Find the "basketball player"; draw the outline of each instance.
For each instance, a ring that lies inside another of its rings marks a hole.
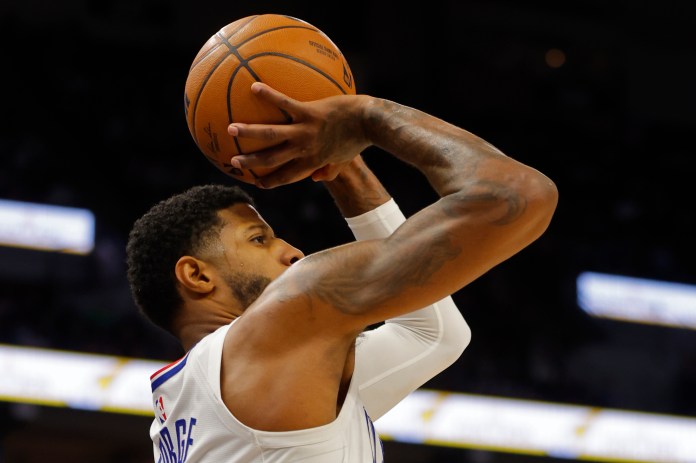
[[[156,416],[150,430],[157,462],[383,462],[381,443],[372,423],[406,396],[454,362],[469,343],[470,330],[449,296],[537,239],[546,230],[556,206],[557,192],[553,182],[536,170],[510,158],[477,136],[415,109],[369,96],[342,96],[306,103],[297,102],[258,82],[251,90],[292,117],[290,125],[230,125],[229,135],[277,141],[279,146],[261,153],[236,156],[231,163],[240,168],[279,167],[257,183],[262,188],[274,187],[310,177],[324,181],[358,241],[307,256],[275,235],[246,194],[236,187],[197,186],[158,204],[135,223],[128,242],[129,279],[136,302],[150,319],[180,339],[187,356],[152,375],[153,402]],[[357,153],[374,145],[421,170],[441,198],[407,220]],[[365,329],[385,320],[377,329]]]

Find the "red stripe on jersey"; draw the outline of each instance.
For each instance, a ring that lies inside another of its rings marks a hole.
[[[184,356],[179,359],[161,368],[151,375],[150,378],[151,380],[165,370],[175,365],[185,358],[185,356]]]

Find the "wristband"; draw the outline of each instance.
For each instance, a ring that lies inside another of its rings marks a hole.
[[[357,240],[363,240],[385,238],[391,235],[406,219],[406,218],[392,197],[387,202],[370,211],[357,216],[345,219]]]

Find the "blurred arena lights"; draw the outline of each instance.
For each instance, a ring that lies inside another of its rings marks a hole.
[[[576,279],[577,301],[580,308],[592,316],[618,320],[683,328],[696,329],[696,285],[592,272],[583,272]]]
[[[689,463],[696,462],[696,419],[613,409],[563,404],[418,389],[383,417],[375,421],[375,428],[385,440],[476,449],[580,460],[658,463],[676,462]]]
[[[556,48],[551,48],[546,52],[545,56],[545,60],[547,65],[552,68],[559,68],[563,66],[566,61],[566,57],[565,53],[561,50]]]
[[[465,448],[583,460],[627,462],[674,463],[696,463],[696,419],[683,417],[603,408],[486,396],[421,389],[414,392],[384,416],[375,421],[375,428],[383,439],[409,443]],[[168,362],[4,345],[0,346],[0,400],[15,402],[147,416],[153,416],[149,376]]]
[[[0,200],[0,245],[46,251],[61,252],[75,254],[89,254],[94,247],[95,217],[91,211],[84,209],[7,200]]]
[[[155,371],[163,366],[163,362],[92,354],[5,345],[0,345],[0,400],[50,406],[143,415],[152,414],[149,377]]]

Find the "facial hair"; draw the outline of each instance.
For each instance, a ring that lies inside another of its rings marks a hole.
[[[239,272],[233,272],[225,276],[225,282],[232,291],[234,295],[241,305],[244,311],[258,298],[272,280],[269,278],[258,274]]]

